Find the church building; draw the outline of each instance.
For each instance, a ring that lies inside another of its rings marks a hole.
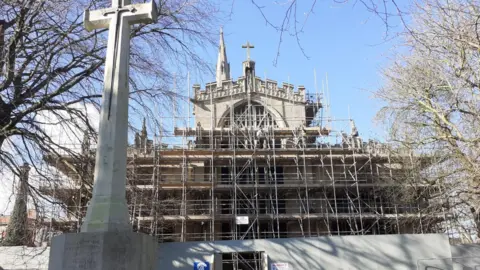
[[[156,236],[159,243],[174,242],[237,240],[241,241],[352,235],[423,234],[439,231],[443,215],[433,202],[423,199],[425,192],[432,192],[431,187],[416,186],[414,170],[422,169],[428,162],[413,159],[409,153],[393,152],[389,146],[372,140],[363,141],[351,118],[343,122],[346,130],[333,129],[333,120],[326,115],[322,95],[306,88],[257,76],[254,58],[249,55],[254,46],[246,42],[247,58],[241,63],[231,63],[243,67],[239,78],[233,78],[227,56],[227,48],[221,31],[215,81],[202,86],[195,83],[191,99],[193,115],[183,115],[185,126],[176,126],[156,137],[148,134],[145,120],[141,132],[136,134],[134,143],[128,149],[127,195],[133,230]],[[70,180],[63,183],[41,187],[42,192],[61,201],[68,212],[67,220],[57,220],[57,227],[65,231],[78,229],[86,210],[86,204],[90,195],[95,151],[86,138],[81,159],[70,156],[56,157],[45,156],[47,161]],[[215,261],[225,269],[265,269],[265,255],[259,250],[246,252],[233,250],[215,256]]]

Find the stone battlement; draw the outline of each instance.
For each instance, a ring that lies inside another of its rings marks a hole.
[[[252,87],[250,93],[256,93],[265,95],[270,97],[297,102],[305,102],[305,87],[300,85],[297,88],[296,92],[293,84],[283,82],[282,87],[279,87],[277,81],[266,79],[266,81],[256,77],[254,87]],[[228,80],[224,80],[219,88],[216,82],[206,84],[205,89],[201,89],[200,84],[195,84],[193,87],[195,95],[194,97],[196,101],[208,101],[211,99],[218,99],[246,93],[245,81],[245,77],[241,76],[237,81]]]

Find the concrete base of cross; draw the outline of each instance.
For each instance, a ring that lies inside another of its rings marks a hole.
[[[49,262],[49,270],[151,270],[155,270],[157,259],[156,255],[157,249],[157,245],[155,239],[148,235],[137,233],[126,231],[128,232],[107,232],[77,233],[65,234],[54,237],[52,241]]]

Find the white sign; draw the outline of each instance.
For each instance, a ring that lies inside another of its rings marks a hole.
[[[271,266],[271,270],[287,270],[289,269],[288,264],[289,263],[272,263]]]
[[[237,216],[236,219],[236,224],[239,225],[245,225],[249,224],[249,220],[248,216]]]

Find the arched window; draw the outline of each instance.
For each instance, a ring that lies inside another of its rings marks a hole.
[[[229,112],[224,118],[223,121],[223,127],[231,127],[232,120],[237,128],[251,127],[255,128],[274,127],[278,127],[274,117],[264,106],[256,102],[251,102],[249,106],[247,103],[243,104],[234,108],[233,120]]]

